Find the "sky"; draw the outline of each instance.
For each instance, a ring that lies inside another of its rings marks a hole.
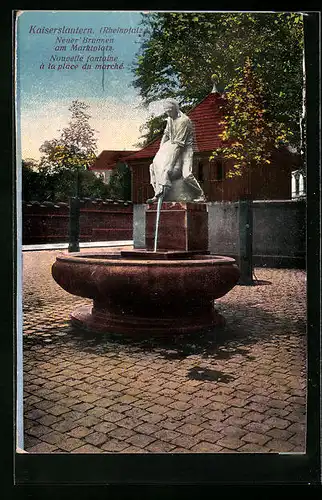
[[[17,21],[16,60],[17,75],[16,80],[17,113],[21,142],[20,146],[22,158],[40,159],[39,148],[44,141],[59,137],[61,129],[68,125],[70,114],[68,108],[73,100],[77,99],[89,103],[90,124],[97,131],[98,153],[105,149],[138,149],[133,145],[138,142],[141,134],[139,130],[148,117],[148,110],[143,106],[137,90],[131,85],[134,77],[131,69],[142,42],[141,20],[144,14],[140,12],[84,11],[21,11]],[[99,57],[103,55],[119,59],[106,61],[104,65],[123,64],[120,69],[94,67],[103,61],[88,61],[92,68],[83,69],[88,57]],[[70,28],[86,30],[81,33],[67,33]],[[74,60],[64,61],[56,58],[74,57]],[[62,28],[66,33],[53,32],[55,28]],[[98,50],[86,50],[89,46]]]

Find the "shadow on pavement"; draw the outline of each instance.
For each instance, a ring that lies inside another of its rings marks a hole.
[[[182,360],[189,356],[198,355],[204,358],[227,360],[236,355],[242,355],[248,362],[256,359],[249,355],[249,348],[259,341],[273,342],[277,338],[289,339],[291,334],[302,336],[306,334],[306,325],[304,321],[293,321],[273,315],[256,307],[217,305],[216,309],[226,317],[226,326],[197,334],[182,334],[165,337],[158,337],[143,335],[132,337],[115,334],[99,334],[81,330],[74,327],[67,321],[51,329],[47,327],[43,334],[24,335],[24,344],[26,348],[36,345],[54,346],[67,344],[75,349],[86,352],[93,352],[103,355],[114,350],[119,350],[135,352],[153,352],[167,360]],[[195,376],[199,376],[196,371]]]
[[[236,379],[232,375],[226,374],[217,370],[213,370],[208,368],[194,367],[190,369],[189,368],[187,378],[193,380],[209,381],[213,381],[225,383],[235,380]]]

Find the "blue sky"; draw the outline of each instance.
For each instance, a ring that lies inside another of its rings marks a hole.
[[[18,111],[21,123],[21,141],[22,157],[40,158],[39,147],[43,142],[59,136],[59,130],[67,125],[69,117],[68,107],[73,99],[83,100],[90,105],[91,123],[97,132],[99,152],[103,149],[134,149],[132,145],[139,140],[139,128],[147,119],[147,110],[143,107],[137,91],[131,84],[133,77],[131,68],[143,39],[136,33],[100,33],[100,29],[104,27],[136,30],[141,27],[142,13],[138,12],[80,11],[21,11],[17,21],[17,83]],[[56,51],[57,36],[65,38],[79,38],[78,45],[108,45],[103,43],[83,43],[83,37],[107,39],[113,38],[114,42],[107,44],[114,49],[103,54],[119,57],[117,63],[124,62],[124,70],[106,69],[104,73],[104,89],[102,83],[103,73],[102,69],[82,70],[81,67],[88,56],[102,56],[102,51],[93,51],[71,50],[72,44],[65,43],[68,51]],[[48,62],[52,55],[61,57],[83,55],[84,61],[78,63],[78,69],[60,71],[48,69]],[[37,28],[57,28],[65,26],[71,28],[92,28],[95,34],[58,34],[30,33],[30,26]],[[39,68],[44,63],[44,69]]]

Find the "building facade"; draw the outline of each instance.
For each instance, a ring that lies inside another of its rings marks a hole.
[[[291,186],[292,171],[297,167],[298,156],[285,148],[273,153],[271,164],[250,169],[240,177],[227,178],[227,173],[231,166],[229,161],[221,159],[211,160],[209,159],[215,149],[224,145],[219,135],[223,132],[222,118],[222,107],[224,103],[224,98],[218,91],[212,92],[191,110],[187,114],[193,123],[195,139],[194,144],[194,156],[193,173],[200,183],[209,202],[226,201],[235,201],[242,198],[250,198],[259,200],[272,199],[292,199]],[[159,137],[140,150],[122,158],[130,167],[132,174],[132,201],[136,204],[144,204],[148,198],[153,197],[153,189],[150,183],[149,167],[160,145],[161,137]]]

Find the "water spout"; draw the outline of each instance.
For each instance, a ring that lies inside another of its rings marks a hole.
[[[155,229],[154,248],[154,252],[158,251],[157,250],[158,235],[159,229],[160,213],[163,200],[163,195],[160,195],[158,199],[157,207],[156,224]]]

